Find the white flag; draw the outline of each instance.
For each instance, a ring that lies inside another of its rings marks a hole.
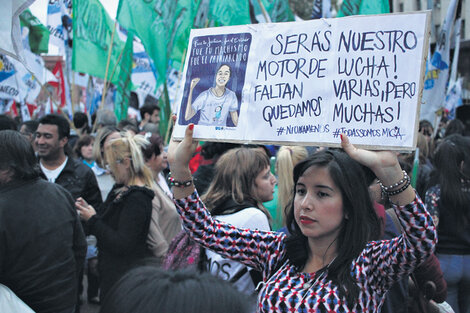
[[[0,98],[7,99],[12,99],[18,102],[22,103],[26,101],[34,104],[36,97],[40,94],[41,86],[38,81],[31,72],[27,70],[23,64],[17,60],[8,56],[0,54]]]
[[[46,70],[43,59],[39,56],[35,54],[30,51],[25,49],[23,52],[24,54],[25,65],[39,82],[42,85],[46,83],[46,79],[45,74],[46,76]]]
[[[72,5],[72,0],[49,0],[48,4],[47,13],[47,27],[50,32],[50,43],[62,49],[64,48],[65,41],[69,39],[70,34],[72,25],[71,22],[72,20],[70,16]]]
[[[139,106],[143,105],[145,98],[148,94],[155,96],[156,81],[155,74],[155,68],[152,60],[148,56],[142,44],[134,40],[133,47],[134,51],[133,56],[133,65],[131,77],[132,83],[134,85],[136,94],[137,94],[139,101]]]
[[[26,92],[18,86],[17,76],[18,72],[13,59],[4,54],[0,54],[0,98],[5,99],[11,99],[19,102],[23,101],[26,96]]]
[[[457,70],[459,54],[460,46],[461,24],[461,18],[458,18],[455,22],[453,32],[452,41],[452,45],[454,49],[453,61],[449,80],[449,88],[451,84],[457,80],[457,76],[458,70]]]
[[[436,49],[431,60],[430,66],[426,74],[423,93],[423,100],[424,102],[421,107],[420,120],[425,119],[432,123],[436,129],[435,124],[437,120],[436,115],[436,111],[443,107],[446,95],[446,90],[449,73],[450,46],[452,30],[454,23],[458,0],[451,0],[447,12],[446,17],[443,23],[437,39]]]
[[[447,111],[448,109],[450,119],[455,119],[456,117],[456,112],[457,108],[461,106],[463,104],[462,97],[462,78],[460,78],[450,83],[448,91],[446,96],[445,103],[445,107]]]

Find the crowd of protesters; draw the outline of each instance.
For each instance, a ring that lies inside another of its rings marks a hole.
[[[53,114],[21,123],[0,114],[0,312],[8,300],[31,308],[35,312],[79,312],[83,300],[99,305],[101,312],[419,312],[445,312],[470,313],[470,135],[468,126],[458,119],[443,122],[436,131],[428,121],[420,122],[416,152],[409,154],[370,151],[355,148],[344,134],[341,139],[341,149],[291,146],[264,146],[206,142],[196,146],[192,139],[193,123],[187,127],[184,140],[166,145],[159,133],[159,106],[150,103],[140,109],[141,119],[118,121],[112,111],[100,111],[93,123],[85,113],[76,113],[70,121],[65,115]],[[169,250],[182,235],[202,251],[201,267],[173,270],[161,268]]]

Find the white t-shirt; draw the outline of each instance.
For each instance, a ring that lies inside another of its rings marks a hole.
[[[53,170],[50,170],[44,167],[42,163],[41,161],[40,163],[40,167],[49,182],[55,183],[55,181],[62,171],[67,163],[68,157],[66,157],[64,162],[57,168]]]
[[[207,90],[201,92],[193,103],[192,106],[195,111],[201,111],[198,125],[222,126],[226,126],[226,122],[229,112],[233,112],[238,110],[238,101],[235,93],[227,88],[222,96],[218,97],[212,92],[212,87]]]
[[[240,228],[246,228],[270,231],[270,225],[267,217],[261,210],[252,207],[253,208],[247,208],[232,214],[214,216],[217,220],[225,222]],[[219,277],[225,280],[229,281],[239,272],[246,266],[238,262],[225,258],[218,254],[206,249],[206,255],[208,260],[209,272],[214,275]],[[256,287],[253,282],[249,273],[247,272],[233,284],[239,291],[250,295],[254,293]]]

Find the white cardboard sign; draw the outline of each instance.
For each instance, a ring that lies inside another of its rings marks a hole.
[[[191,31],[181,86],[184,91],[178,98],[177,120],[174,130],[174,138],[183,138],[186,125],[196,123],[194,137],[202,140],[219,141],[328,146],[339,146],[339,134],[346,133],[354,144],[374,149],[413,150],[416,144],[416,135],[425,66],[425,56],[428,48],[430,12],[373,15],[283,23],[261,24],[199,29]]]

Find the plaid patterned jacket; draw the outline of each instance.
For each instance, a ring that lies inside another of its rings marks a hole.
[[[418,197],[411,203],[405,206],[396,206],[395,210],[406,233],[391,240],[373,241],[368,243],[363,251],[351,264],[351,273],[357,280],[360,291],[358,301],[354,304],[353,311],[349,310],[345,299],[338,296],[338,287],[326,278],[326,274],[304,273],[289,262],[281,263],[285,256],[284,234],[280,233],[246,229],[240,229],[212,218],[195,192],[186,198],[175,200],[178,210],[182,217],[184,228],[190,231],[192,238],[207,248],[232,259],[236,260],[263,272],[264,284],[258,295],[258,312],[302,312],[306,313],[325,312],[380,312],[386,292],[392,284],[403,276],[413,271],[416,266],[426,260],[433,250],[437,240],[435,228],[431,217]]]

